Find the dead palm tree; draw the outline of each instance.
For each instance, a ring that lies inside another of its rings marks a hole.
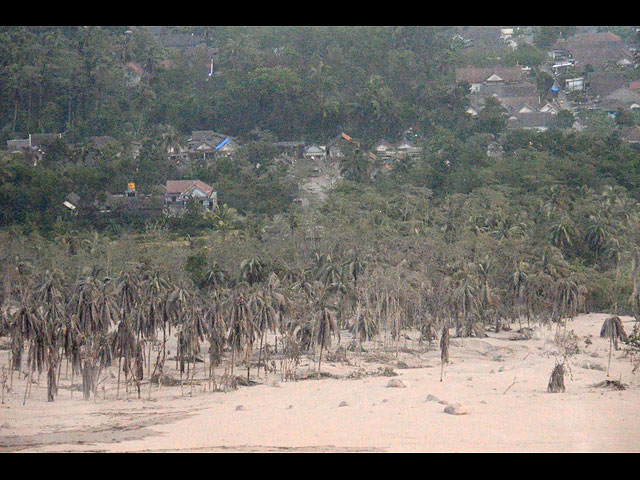
[[[232,357],[231,358],[231,368],[230,372],[233,376],[236,358],[236,354],[242,352],[245,347],[249,344],[249,338],[252,333],[253,328],[251,322],[251,316],[247,299],[242,291],[238,291],[233,295],[229,320],[228,324],[227,341],[231,348]]]
[[[190,351],[189,344],[189,337],[185,334],[186,324],[188,321],[187,317],[191,310],[191,304],[193,300],[193,295],[184,284],[175,287],[172,293],[167,297],[167,313],[170,319],[169,324],[169,334],[171,334],[171,327],[176,328],[178,335],[178,343],[176,355],[176,367],[180,372],[181,390],[183,387],[183,377],[185,369],[185,362]]]
[[[336,334],[338,329],[334,316],[335,307],[328,305],[324,294],[319,303],[317,314],[316,343],[320,346],[318,366],[318,371],[317,375],[319,380],[321,373],[322,350],[331,346],[331,336]]]
[[[258,336],[260,337],[259,354],[257,370],[257,375],[259,376],[264,341],[267,331],[277,333],[280,320],[280,307],[284,305],[284,297],[280,294],[273,291],[271,287],[256,290],[252,295],[249,301],[251,310]]]
[[[104,343],[107,339],[107,334],[118,313],[112,293],[107,282],[102,282],[90,274],[75,284],[69,306],[72,314],[76,315],[78,340],[82,362],[83,394],[86,400],[90,398],[91,393],[95,393],[97,386],[96,381],[103,365],[100,364],[100,350],[104,347]]]
[[[443,382],[444,365],[449,362],[449,331],[448,327],[445,322],[443,327],[440,344],[441,354],[441,377],[440,381]]]
[[[209,301],[210,306],[206,313],[206,318],[208,323],[207,330],[207,336],[209,343],[209,370],[208,374],[209,382],[209,388],[211,391],[211,383],[213,376],[213,369],[221,363],[223,355],[226,338],[226,330],[225,317],[223,307],[223,301],[218,291],[214,291],[213,298]]]
[[[617,315],[613,315],[605,320],[600,331],[600,337],[609,339],[610,348],[608,361],[607,376],[609,376],[609,374],[612,352],[613,348],[618,351],[618,340],[625,342],[629,339],[628,338],[621,320]]]

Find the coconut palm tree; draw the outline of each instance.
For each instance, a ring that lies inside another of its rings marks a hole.
[[[249,344],[249,338],[253,333],[253,327],[248,302],[245,295],[242,291],[236,291],[233,296],[228,324],[227,341],[231,348],[232,357],[231,360],[231,368],[230,372],[232,376],[235,365],[236,355],[243,351]]]
[[[559,220],[552,224],[551,229],[551,241],[553,245],[560,248],[564,248],[573,244],[572,239],[575,233],[575,231],[567,216],[563,215]]]
[[[463,325],[457,324],[456,328],[457,332],[456,334],[460,336],[464,335],[471,336],[474,331],[474,319],[477,311],[478,303],[478,290],[472,277],[464,270],[459,270],[456,274],[456,286],[454,290],[452,299],[455,303],[456,320],[461,313],[463,320]]]
[[[609,222],[603,214],[598,213],[598,214],[589,216],[587,227],[584,237],[584,241],[588,248],[595,253],[595,259],[597,263],[599,253],[601,253],[611,236],[611,231]]]
[[[316,313],[316,320],[317,324],[315,341],[320,347],[318,366],[317,378],[320,379],[322,355],[323,349],[329,348],[331,345],[331,335],[335,335],[338,329],[334,316],[335,307],[331,306],[326,301],[326,295],[323,295],[318,304],[318,309]]]
[[[267,264],[259,255],[242,261],[240,267],[241,272],[240,277],[242,281],[246,282],[250,285],[264,280],[268,273]]]

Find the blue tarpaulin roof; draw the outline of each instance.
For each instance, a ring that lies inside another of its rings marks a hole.
[[[220,149],[223,146],[229,142],[230,140],[231,139],[227,138],[225,140],[220,143],[220,144],[216,146],[216,150]]]

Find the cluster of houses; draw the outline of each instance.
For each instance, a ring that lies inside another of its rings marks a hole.
[[[381,162],[384,164],[404,158],[419,156],[422,150],[415,142],[410,139],[410,135],[405,135],[401,140],[392,144],[383,139],[377,141],[371,150],[365,152],[368,157],[372,160]],[[302,157],[306,159],[317,160],[325,159],[338,160],[344,157],[345,153],[345,144],[352,143],[361,148],[360,142],[343,132],[333,138],[325,145],[309,145],[304,148]]]
[[[234,137],[213,131],[209,130],[193,131],[184,146],[178,145],[169,147],[168,154],[170,160],[174,162],[179,167],[188,167],[192,162],[201,160],[205,161],[213,158],[217,155],[225,155],[236,151],[239,146],[238,140]]]
[[[640,111],[640,82],[629,80],[628,70],[639,67],[640,55],[636,48],[623,42],[615,33],[586,31],[567,38],[560,38],[548,52],[548,61],[540,66],[540,70],[549,74],[554,82],[548,91],[540,91],[529,66],[522,66],[475,68],[456,68],[455,81],[459,84],[465,82],[470,85],[470,105],[467,110],[468,115],[477,116],[484,107],[488,97],[496,98],[507,113],[507,129],[521,128],[542,131],[547,129],[553,124],[554,116],[565,109],[575,114],[587,110],[601,110],[614,117],[620,110]],[[492,38],[513,41],[515,32],[526,32],[520,27],[508,28],[502,27],[498,35],[497,27],[485,27],[494,29]],[[573,127],[579,128],[580,124],[576,122]]]

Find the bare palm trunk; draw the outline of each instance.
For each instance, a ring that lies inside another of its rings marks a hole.
[[[122,357],[119,356],[118,359],[118,368],[117,385],[117,389],[116,398],[120,397],[119,396],[120,382],[121,371],[122,369],[121,367]]]
[[[320,348],[318,364],[318,371],[317,378],[320,379],[321,377],[321,364],[323,347],[323,343],[321,341],[320,346]]]
[[[262,352],[264,336],[265,336],[265,332],[263,329],[260,340],[259,355],[257,369],[257,376],[259,379],[260,375],[260,369],[262,357]],[[266,374],[266,369],[265,371],[265,376]]]

